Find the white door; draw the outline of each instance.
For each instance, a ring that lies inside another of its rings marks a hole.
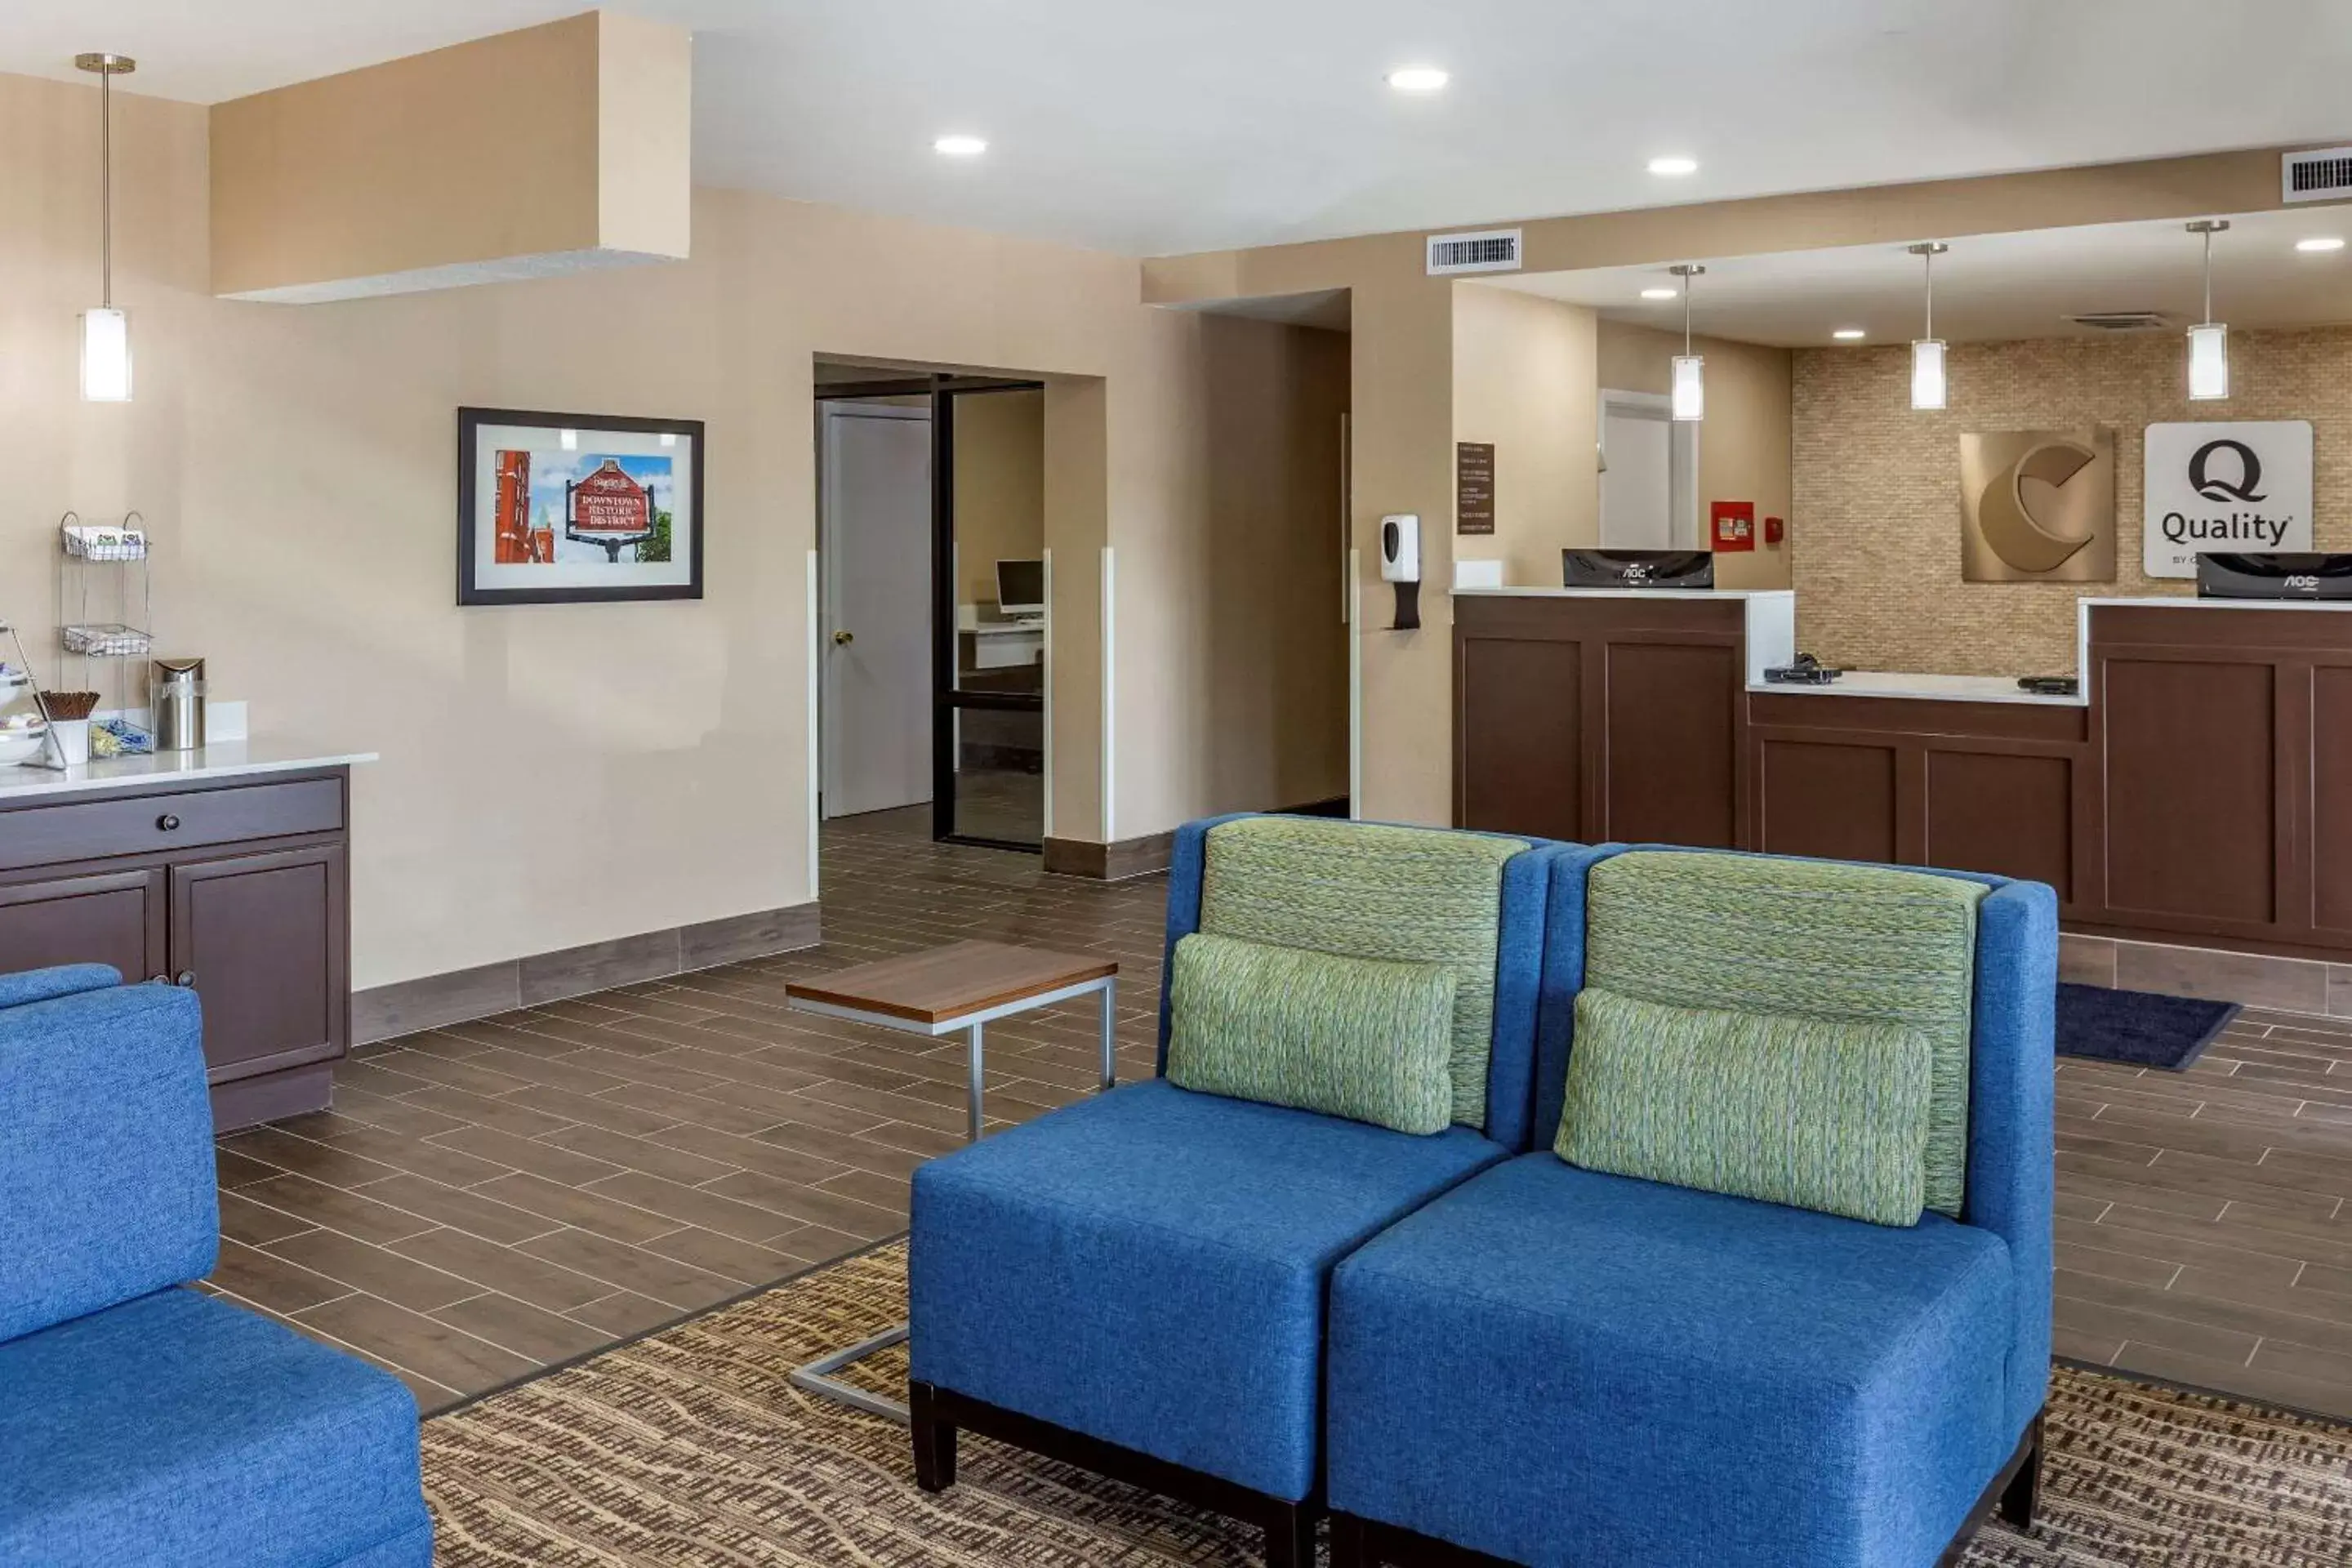
[[[932,796],[931,560],[930,420],[926,408],[828,401],[821,405],[820,519],[825,604],[821,646],[825,661],[820,730],[824,814],[831,818],[929,802]]]
[[[1601,544],[1610,549],[1667,549],[1674,542],[1670,502],[1671,460],[1671,421],[1648,409],[1612,403],[1604,414],[1602,446],[1606,467],[1601,476]]]

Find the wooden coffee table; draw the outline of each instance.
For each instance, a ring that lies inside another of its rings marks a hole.
[[[1097,956],[1064,953],[984,941],[967,941],[788,983],[786,1002],[793,1009],[934,1037],[961,1032],[968,1037],[967,1142],[977,1142],[984,1126],[984,1028],[990,1022],[1094,994],[1100,997],[1100,1090],[1116,1086],[1115,1032],[1118,963]],[[905,1323],[793,1370],[790,1380],[803,1390],[870,1413],[906,1422],[907,1405],[843,1382],[834,1374],[860,1359],[907,1340]]]

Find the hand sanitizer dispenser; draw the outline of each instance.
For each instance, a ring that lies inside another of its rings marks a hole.
[[[1391,629],[1418,629],[1421,625],[1418,611],[1418,592],[1422,575],[1419,518],[1417,514],[1388,514],[1381,519],[1381,578],[1395,585],[1395,615]]]

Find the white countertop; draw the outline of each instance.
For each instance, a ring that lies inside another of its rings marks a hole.
[[[1920,673],[1848,670],[1833,682],[1822,685],[1751,681],[1748,688],[1750,692],[1802,696],[1855,696],[1953,701],[2007,703],[2066,707],[2084,706],[2083,695],[2047,695],[2022,690],[2013,678],[1946,675]]]
[[[1530,587],[1507,586],[1490,588],[1456,588],[1451,591],[1455,597],[1570,597],[1654,600],[1794,600],[1794,590],[1675,589]]]
[[[0,766],[0,799],[132,788],[183,780],[219,779],[352,765],[377,761],[377,753],[323,753],[287,741],[266,736],[217,742],[194,750],[100,761],[58,772],[26,766]]]
[[[2352,611],[2352,600],[2200,598],[2193,595],[2148,595],[2131,597],[2086,597],[2078,602],[2084,606],[2117,606],[2166,608],[2308,611]]]

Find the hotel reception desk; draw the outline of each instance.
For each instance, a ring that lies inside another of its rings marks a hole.
[[[1792,595],[1500,589],[1454,595],[1454,811],[1459,825],[1591,841],[1662,842],[1977,870],[2043,880],[2057,889],[2067,931],[2124,943],[2072,943],[2069,964],[2136,942],[2352,963],[2352,611],[2322,605],[2157,598],[2082,601],[2079,697],[2033,697],[2009,679],[1856,673],[1821,688],[1766,685],[1761,673],[1794,653]],[[2352,972],[2303,963],[2245,974],[2239,999],[2326,1011],[2331,977],[2352,1001]],[[2164,984],[2162,972],[2116,978],[2112,970],[2083,979],[2209,993],[2218,982]]]

